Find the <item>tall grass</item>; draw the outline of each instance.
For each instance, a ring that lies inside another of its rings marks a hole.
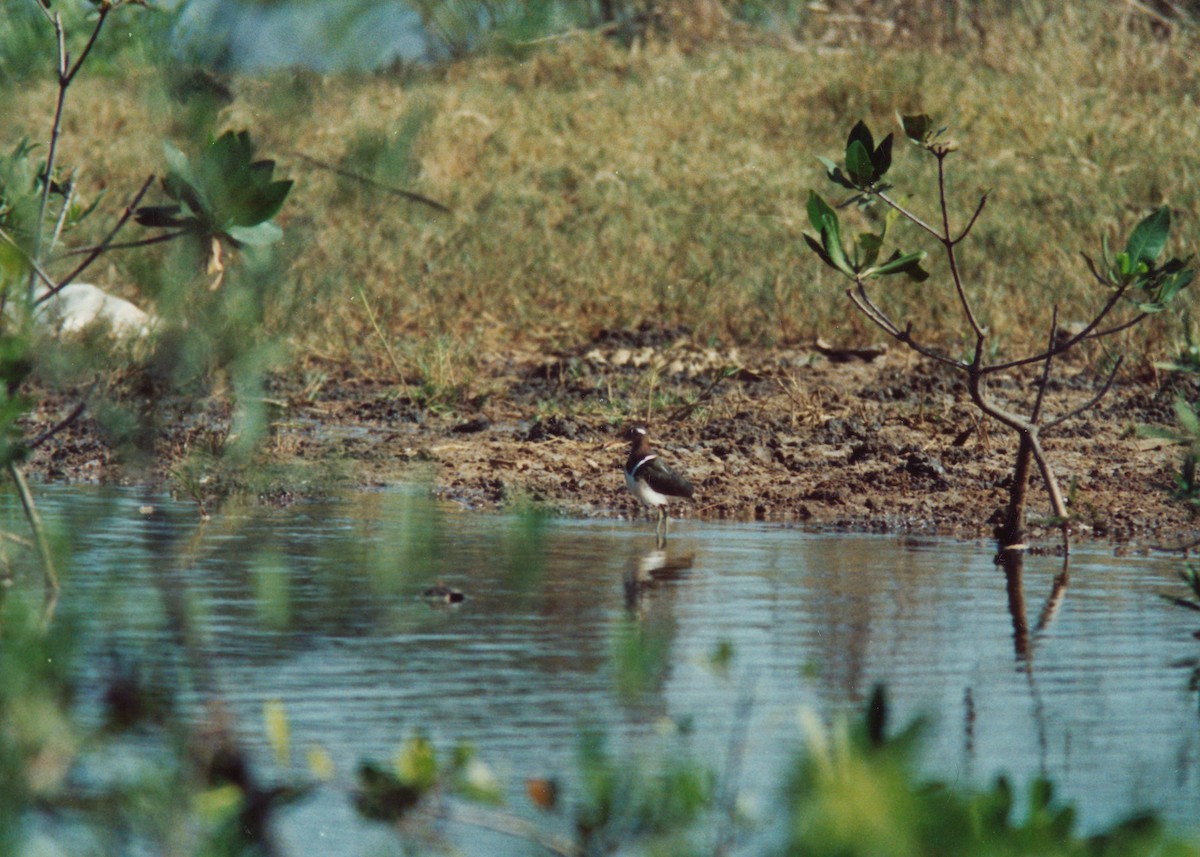
[[[930,19],[940,37],[814,42],[726,39],[688,50],[653,33],[630,49],[596,34],[571,34],[545,44],[522,60],[492,54],[426,70],[323,78],[287,74],[230,81],[236,99],[218,116],[221,127],[251,127],[299,181],[284,216],[292,262],[276,292],[285,311],[266,314],[275,323],[301,321],[294,342],[303,350],[384,370],[390,364],[357,294],[361,287],[388,338],[415,353],[432,341],[464,361],[517,344],[550,347],[579,342],[600,329],[651,321],[689,326],[699,340],[772,346],[806,341],[817,334],[858,343],[878,336],[849,315],[834,279],[802,250],[805,190],[822,180],[815,156],[839,151],[844,130],[860,117],[884,127],[895,110],[925,110],[948,120],[963,150],[954,156],[952,196],[966,216],[980,189],[992,189],[991,201],[963,260],[968,286],[1004,345],[1040,340],[1053,303],[1069,322],[1072,306],[1100,299],[1076,252],[1133,223],[1151,207],[1170,203],[1185,256],[1197,235],[1199,126],[1193,120],[1198,80],[1194,32],[1129,13],[1126,4],[1082,0],[1059,8],[1026,3],[1013,13],[970,4],[970,20]],[[160,160],[157,129],[181,107],[164,94],[158,71],[79,85],[91,106],[72,132],[70,159],[85,166],[90,187],[129,186]],[[384,192],[350,192],[353,182],[301,159],[301,155],[397,183],[452,207],[449,216]],[[7,93],[16,133],[32,133],[49,85]],[[892,297],[900,317],[917,306],[936,325],[941,290],[898,284]],[[1130,335],[1129,347],[1149,357],[1169,347],[1158,325]],[[105,275],[118,284],[136,283],[138,273],[117,260]]]

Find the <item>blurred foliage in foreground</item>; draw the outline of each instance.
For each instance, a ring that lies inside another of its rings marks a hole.
[[[353,775],[338,771],[328,753],[293,730],[283,703],[266,702],[260,724],[235,723],[197,625],[206,607],[185,582],[201,544],[222,544],[233,532],[203,542],[182,532],[171,538],[151,519],[145,529],[163,549],[176,538],[179,555],[153,578],[161,603],[101,607],[122,620],[108,646],[84,648],[90,617],[69,588],[56,613],[48,616],[33,586],[11,585],[0,598],[0,784],[0,853],[19,855],[38,849],[91,854],[163,853],[215,857],[283,854],[273,823],[281,814],[306,812],[304,799],[320,790],[352,806],[363,819],[390,825],[405,853],[443,853],[444,838],[467,842],[474,827],[503,833],[552,854],[741,854],[847,857],[950,855],[1112,855],[1192,855],[1199,844],[1172,836],[1152,813],[1140,813],[1084,836],[1070,804],[1057,798],[1052,783],[1039,779],[1019,788],[1002,778],[986,789],[935,781],[918,771],[922,724],[891,730],[885,692],[877,688],[860,722],[825,724],[809,711],[799,717],[803,742],[785,781],[767,790],[775,797],[750,820],[739,810],[740,771],[712,769],[691,751],[617,752],[601,732],[582,736],[576,767],[526,782],[527,796],[545,814],[532,821],[505,808],[517,795],[505,794],[481,747],[440,747],[419,732],[401,741],[391,759],[362,758]],[[359,558],[364,581],[396,572],[396,545],[381,543]],[[165,643],[151,651],[119,640],[127,624],[149,623]],[[331,555],[318,580],[344,587],[345,558]],[[266,747],[252,751],[237,736],[250,731],[266,736]],[[269,571],[270,547],[265,558],[245,559],[256,575]],[[271,604],[287,594],[259,587],[258,600]],[[258,614],[267,625],[287,610],[267,609]],[[625,653],[617,667],[646,671]],[[19,565],[12,568],[18,582],[31,574]],[[399,542],[427,538],[424,527]],[[645,657],[657,658],[662,650],[651,643]]]

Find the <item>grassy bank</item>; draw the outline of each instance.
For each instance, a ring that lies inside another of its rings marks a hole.
[[[853,345],[882,338],[849,312],[839,285],[803,247],[806,190],[826,187],[816,155],[834,155],[856,118],[884,129],[897,111],[925,110],[948,121],[963,150],[952,158],[951,194],[966,219],[981,190],[992,189],[991,201],[961,258],[978,306],[1005,345],[1042,339],[1053,303],[1070,322],[1073,307],[1102,300],[1077,251],[1097,252],[1101,235],[1123,233],[1152,207],[1170,203],[1184,256],[1200,233],[1200,128],[1194,120],[1200,71],[1188,31],[1162,33],[1123,4],[1082,2],[1037,20],[1018,14],[991,19],[942,43],[870,46],[848,39],[827,46],[770,44],[743,36],[694,45],[651,40],[630,49],[593,35],[572,35],[550,42],[522,59],[485,56],[439,69],[329,78],[290,73],[228,82],[234,100],[220,108],[214,127],[251,128],[264,154],[276,157],[298,183],[282,214],[287,272],[273,297],[269,318],[293,329],[297,361],[316,354],[387,374],[399,364],[409,378],[453,390],[484,351],[579,342],[601,328],[652,322],[689,327],[700,341],[769,345],[801,343],[818,335]],[[196,104],[168,96],[172,75],[145,67],[77,83],[64,139],[64,160],[81,166],[87,196],[104,190],[120,198],[160,165],[163,133],[184,138],[198,127]],[[933,281],[893,286],[896,317],[912,317],[922,336],[955,347],[955,308],[935,266]],[[43,136],[53,89],[33,82],[3,96],[15,135]],[[154,254],[111,256],[94,279],[132,294],[158,274]],[[1181,321],[1165,318],[1127,334],[1130,351],[1154,359],[1180,346]],[[437,200],[453,209],[449,215],[339,176],[308,161],[313,158]],[[898,143],[897,163],[920,184],[897,188],[917,206],[933,203],[934,175]],[[373,313],[391,351],[373,329]]]

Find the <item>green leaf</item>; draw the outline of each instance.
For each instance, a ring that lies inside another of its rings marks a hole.
[[[837,269],[837,267],[830,256],[825,250],[820,242],[807,234],[802,235],[809,246],[821,259],[825,264],[832,268]]]
[[[224,230],[228,236],[240,244],[254,246],[266,246],[277,242],[283,238],[283,231],[277,224],[268,221],[252,226],[245,226],[231,225]]]
[[[1200,439],[1200,417],[1192,407],[1182,398],[1177,398],[1174,404],[1176,419],[1183,433],[1191,437]]]
[[[871,157],[871,151],[859,140],[852,140],[848,145],[846,151],[846,167],[850,180],[859,187],[869,186],[875,178],[875,169]]]
[[[192,222],[191,218],[180,217],[182,210],[180,205],[166,205],[164,206],[143,206],[136,209],[134,213],[134,218],[137,223],[148,228],[172,228],[188,225]]]
[[[194,179],[187,156],[179,149],[167,140],[163,142],[164,158],[167,164],[168,176],[173,176],[182,181],[194,183]]]
[[[1102,252],[1101,257],[1105,272],[1109,273],[1113,271],[1113,263],[1107,235],[1102,234],[1101,239],[1101,246]]]
[[[885,263],[865,273],[871,276],[883,276],[900,273],[904,273],[916,282],[922,282],[928,279],[929,273],[920,266],[920,262],[924,260],[927,254],[924,250],[902,255],[897,250]]]
[[[825,168],[828,176],[832,177],[833,173],[840,171],[837,164],[829,158],[817,155],[817,158]]]
[[[883,236],[878,234],[865,232],[859,234],[856,239],[860,255],[857,261],[864,267],[873,266],[883,245]]]
[[[1165,279],[1159,287],[1156,302],[1164,305],[1171,302],[1178,294],[1184,288],[1190,283],[1194,276],[1194,270],[1183,270]]]
[[[875,150],[872,152],[871,159],[874,170],[874,174],[872,178],[872,182],[878,181],[890,168],[892,160],[892,148],[894,135],[889,133]]]
[[[438,775],[438,767],[435,749],[430,741],[422,735],[418,734],[408,739],[400,749],[393,761],[393,769],[398,779],[403,783],[421,790],[429,789],[436,783]]]
[[[862,145],[867,152],[873,152],[875,148],[874,139],[867,125],[861,120],[855,124],[849,133],[846,148],[848,153],[852,145],[857,142]]]
[[[909,139],[916,143],[924,143],[932,126],[932,119],[926,114],[917,114],[915,115],[901,115],[900,120],[903,131]]]
[[[263,245],[278,241],[281,236],[279,228],[270,222],[280,210],[292,187],[292,181],[272,179],[276,164],[270,159],[254,160],[252,143],[248,132],[229,131],[212,141],[192,160],[170,143],[163,143],[168,170],[162,186],[167,195],[183,207],[175,224],[203,236],[226,237],[242,244]],[[151,223],[167,224],[172,218],[164,206],[142,212],[143,217]]]
[[[833,210],[829,210],[821,215],[820,235],[824,249],[837,269],[849,276],[854,277],[855,269],[848,263],[842,243],[839,220]]]
[[[832,217],[836,219],[836,215],[833,209],[827,204],[823,198],[814,191],[810,191],[807,206],[807,211],[810,222],[814,229],[820,232],[823,227],[826,217]]]
[[[825,157],[817,156],[825,167],[827,176],[833,182],[841,186],[852,190],[856,189],[853,183],[847,179],[840,167],[831,160]]]
[[[1135,268],[1140,261],[1150,266],[1165,248],[1170,226],[1170,214],[1168,206],[1163,206],[1141,221],[1134,229],[1129,238],[1125,252]]]

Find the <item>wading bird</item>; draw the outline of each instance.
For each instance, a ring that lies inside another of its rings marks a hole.
[[[620,437],[632,444],[624,468],[628,490],[644,505],[658,508],[656,535],[660,542],[665,542],[668,516],[667,504],[672,497],[692,499],[695,490],[689,481],[663,461],[650,447],[646,426],[635,423],[627,427]]]

